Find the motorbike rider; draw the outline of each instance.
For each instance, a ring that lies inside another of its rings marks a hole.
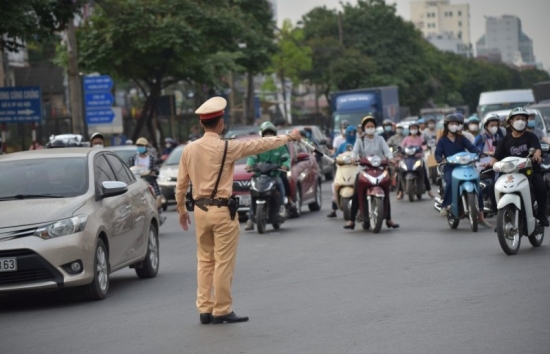
[[[367,116],[362,119],[361,126],[364,136],[356,140],[352,153],[352,160],[356,161],[363,157],[376,156],[383,158],[393,159],[393,155],[384,139],[376,134],[376,129],[377,123],[374,117],[370,116]],[[358,178],[356,178],[352,200],[350,219],[343,229],[355,229],[355,217],[359,209],[358,190],[357,186]],[[384,191],[385,195],[384,200],[384,209],[387,211],[386,216],[386,224],[388,228],[398,228],[400,225],[392,221],[391,216],[390,194],[388,189]]]
[[[420,117],[418,120],[418,124],[420,132],[421,133],[423,133],[426,128],[426,120],[424,118]]]
[[[401,142],[401,147],[404,148],[411,146],[422,146],[426,144],[419,130],[419,124],[413,121],[409,126],[409,135]],[[431,187],[424,165],[422,168],[425,188],[429,196],[433,199],[435,197],[431,191]],[[397,195],[397,199],[402,199],[403,190],[402,183],[398,183]]]
[[[539,139],[532,133],[526,130],[529,113],[522,107],[516,107],[511,111],[506,120],[507,126],[510,129],[508,134],[501,140],[497,147],[490,164],[491,166],[496,162],[510,156],[527,157],[529,154],[529,149],[534,147],[535,151],[532,157],[533,163],[532,173],[529,177],[531,186],[536,193],[534,193],[538,206],[538,214],[537,218],[543,226],[548,227],[550,224],[546,216],[547,204],[547,192],[545,183],[542,175],[540,171],[540,164],[542,161],[542,153]]]
[[[386,142],[393,136],[396,134],[393,128],[393,123],[391,120],[387,119],[385,119],[382,123],[382,124],[384,131],[379,135],[383,137]]]
[[[162,160],[166,160],[172,151],[176,148],[177,144],[176,143],[172,138],[168,137],[166,138],[165,139],[165,147],[162,152],[161,154],[161,158]]]
[[[533,111],[529,111],[529,118],[527,122],[527,131],[534,133],[539,139],[540,142],[550,143],[550,139],[548,139],[546,135],[540,128],[536,127],[536,113]]]
[[[137,150],[136,155],[130,157],[129,164],[130,167],[137,166],[150,171],[150,175],[158,176],[159,171],[155,161],[155,158],[152,154],[148,153],[148,147],[149,143],[144,137],[140,137],[136,142]],[[161,196],[161,190],[157,183],[156,179],[152,179],[148,182],[153,188],[155,193],[155,197]]]
[[[334,137],[333,146],[334,151],[337,151],[340,145],[341,144],[346,141],[346,130],[349,125],[350,125],[348,121],[346,120],[342,120],[340,124],[341,129],[341,133]]]
[[[422,131],[422,137],[426,143],[430,142],[431,140],[435,140],[437,136],[436,125],[436,119],[432,116],[426,120],[427,122],[427,128]]]
[[[92,134],[90,138],[90,146],[93,147],[104,147],[104,137],[101,133],[97,132],[93,134]]]
[[[464,130],[464,116],[460,113],[455,113],[454,115],[458,117],[459,121],[458,128],[458,133],[465,137],[469,140],[471,144],[474,144],[475,138],[470,132]]]
[[[251,170],[256,163],[265,162],[270,162],[279,165],[281,170],[290,171],[290,156],[287,147],[284,145],[274,149],[255,155],[248,156],[246,169]],[[272,176],[276,177],[276,185],[280,195],[280,203],[279,216],[283,219],[286,215],[286,210],[284,201],[285,193],[285,189],[281,175],[281,171],[273,171]],[[262,137],[277,136],[277,128],[270,122],[265,122],[260,126],[260,130]],[[251,217],[253,210],[252,203],[249,212],[249,218],[245,226],[245,230],[254,230],[254,224]],[[286,157],[286,161],[280,161],[285,157]]]
[[[459,132],[458,127],[460,123],[464,123],[462,118],[456,114],[449,114],[444,119],[444,128],[443,133],[436,146],[435,156],[436,162],[441,163],[446,158],[466,150],[472,153],[476,153],[477,149],[472,143]],[[440,216],[448,216],[448,208],[452,202],[452,171],[457,166],[447,163],[444,167],[444,177],[445,183],[444,198],[441,205]],[[480,206],[479,217],[479,223],[485,227],[492,227],[485,219],[483,211],[483,200],[481,194],[478,194],[478,201]]]
[[[478,117],[474,115],[468,119],[468,127],[467,131],[473,135],[475,141],[475,139],[480,133],[479,124],[480,126],[480,121]]]
[[[387,140],[387,144],[390,146],[394,146],[396,147],[401,145],[401,143],[405,137],[404,134],[404,129],[402,125],[397,123],[396,128],[396,134],[391,137]]]
[[[355,144],[357,133],[357,129],[353,126],[349,125],[346,129],[346,139],[344,143],[340,144],[340,146],[334,155],[335,159],[339,155],[347,151],[347,146],[351,144],[352,148]],[[336,202],[336,197],[337,199],[335,188],[335,184],[333,181],[332,186],[333,195],[332,200],[332,208],[331,212],[326,217],[333,218],[337,216],[336,212],[338,208]]]

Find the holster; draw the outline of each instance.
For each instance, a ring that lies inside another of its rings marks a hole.
[[[228,200],[228,207],[230,215],[231,220],[234,220],[238,210],[239,204],[239,202],[237,198],[233,196],[231,196]]]

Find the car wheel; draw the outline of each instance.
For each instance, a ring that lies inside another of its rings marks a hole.
[[[310,211],[318,211],[321,209],[322,203],[322,194],[321,183],[319,179],[316,184],[315,202],[308,204]]]
[[[152,278],[156,276],[158,272],[159,268],[159,263],[160,259],[159,254],[159,246],[158,233],[154,225],[151,224],[150,226],[148,238],[147,242],[148,244],[146,256],[142,262],[140,266],[135,268],[136,273],[138,277],[143,279],[148,278]]]
[[[109,260],[108,251],[102,239],[98,239],[94,255],[94,276],[91,283],[83,287],[83,295],[90,300],[101,300],[105,298],[109,289]]]

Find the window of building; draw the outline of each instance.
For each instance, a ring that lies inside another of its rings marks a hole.
[[[453,16],[453,12],[451,12],[453,11],[449,12],[449,16],[452,17]]]
[[[459,28],[460,27],[462,27],[462,23],[460,20],[458,23]]]
[[[457,35],[458,39],[462,39],[462,33],[460,30]]]
[[[462,11],[458,11],[458,16],[462,16]]]

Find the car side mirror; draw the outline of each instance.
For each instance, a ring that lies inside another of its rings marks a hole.
[[[118,181],[106,181],[102,182],[102,190],[101,197],[102,199],[116,196],[121,195],[127,192],[128,190],[128,186],[126,183]]]
[[[307,161],[310,159],[310,154],[302,152],[303,153],[298,153],[297,158],[297,160],[298,162]]]

